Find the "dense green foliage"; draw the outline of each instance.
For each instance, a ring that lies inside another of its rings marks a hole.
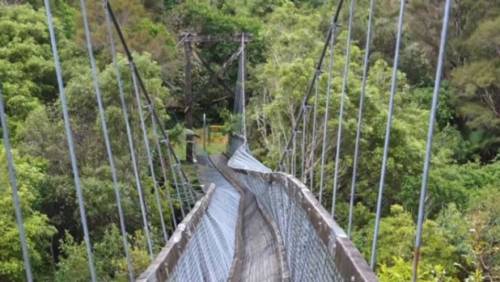
[[[500,0],[461,0],[454,2],[433,154],[420,272],[421,281],[500,281],[500,162],[498,158],[500,143]],[[291,122],[312,76],[335,5],[332,1],[266,0],[244,1],[235,0],[143,1],[117,0],[112,3],[148,89],[175,142],[182,144],[184,105],[184,71],[183,32],[227,36],[243,31],[251,34],[251,41],[247,47],[248,139],[256,157],[273,168],[289,135]],[[20,186],[20,195],[36,281],[89,281],[85,250],[61,114],[54,68],[42,0],[0,2],[0,79],[6,102]],[[425,141],[441,24],[442,1],[415,0],[408,3],[402,49],[378,251],[378,273],[382,281],[408,281],[410,277]],[[127,276],[118,223],[117,209],[99,121],[84,40],[78,1],[53,1],[57,34],[88,215],[99,278],[103,281],[125,281]],[[380,169],[399,0],[379,0],[377,4],[364,118],[353,233],[353,241],[364,256],[369,258]],[[101,86],[112,140],[136,275],[149,264],[126,137],[100,1],[92,0],[88,4]],[[231,131],[236,116],[229,114],[236,75],[236,63],[221,67],[238,49],[238,42],[205,42],[194,45],[193,78],[195,125],[200,127],[203,111],[212,123],[226,123],[222,130]],[[364,52],[368,0],[358,0],[356,10],[347,97],[336,220],[346,228],[354,143]],[[0,281],[23,281],[24,275],[3,147],[0,152]],[[119,66],[123,77],[147,203],[150,207],[155,248],[163,246],[152,190],[152,180],[148,171],[128,66],[124,55],[119,55]],[[343,23],[334,56],[333,96],[328,124],[328,140],[335,140],[347,32]],[[331,206],[334,142],[328,142],[324,206]],[[327,74],[325,66],[319,82],[319,116],[325,112]],[[163,201],[164,217],[169,219],[173,211],[180,216],[177,202],[173,210]],[[168,182],[161,181],[163,194],[171,188]],[[320,176],[317,172],[312,189],[317,191]],[[347,8],[341,14],[341,22],[346,24]]]
[[[36,280],[87,281],[86,255],[83,243],[78,209],[59,105],[44,10],[37,11],[27,5],[15,6],[2,6],[0,21],[6,32],[2,34],[1,74],[14,145],[17,150],[16,159],[27,231]],[[116,227],[118,216],[109,167],[103,146],[89,66],[85,51],[78,36],[80,30],[72,30],[68,35],[57,28],[71,118],[87,209],[88,222],[91,226],[99,276],[108,281],[117,278],[126,279],[127,275],[120,235]],[[139,273],[149,262],[143,235],[136,189],[131,180],[132,170],[127,143],[121,141],[126,139],[124,122],[118,97],[118,88],[108,50],[101,47],[99,52],[101,71],[100,80],[113,147],[122,191],[122,205],[124,209],[133,249],[134,265]],[[22,280],[24,274],[11,200],[11,194],[7,180],[6,164],[2,161],[0,184],[2,206],[1,215],[2,251],[0,269],[0,280],[14,281]],[[153,56],[162,56],[145,52],[134,54],[136,64],[145,78],[145,83],[157,106],[163,109],[170,98],[169,92],[162,84],[162,66],[153,60]],[[134,134],[136,149],[139,158],[146,200],[151,206],[150,216],[154,227],[155,246],[163,245],[159,229],[159,216],[153,203],[152,182],[147,169],[143,142],[140,134]],[[129,93],[133,93],[128,65],[124,57],[120,56],[118,61],[124,82],[129,112],[137,113],[135,99]],[[147,42],[142,46],[155,45],[164,45],[166,39],[160,36],[156,39],[164,42],[158,44],[141,34]],[[140,133],[137,115],[132,115],[133,132]],[[165,217],[170,218],[171,211],[165,201],[163,207]],[[141,5],[135,5],[138,10],[138,16],[148,14]],[[65,25],[76,27],[77,18],[62,19],[74,22]],[[169,116],[163,111],[159,117],[168,122]],[[61,21],[56,21],[57,27],[62,26]]]
[[[498,73],[498,30],[493,28],[499,14],[497,1],[459,1],[454,9],[451,27],[446,66],[434,146],[429,194],[426,203],[427,219],[424,229],[424,244],[420,276],[423,281],[454,281],[468,279],[472,281],[493,281],[498,279],[498,241],[489,236],[500,236],[497,230],[499,213],[494,216],[486,198],[498,201],[497,193],[491,193],[499,190],[496,138],[498,127],[493,104],[500,80]],[[411,266],[425,141],[441,23],[442,5],[441,1],[412,1],[408,6],[400,69],[383,205],[384,215],[381,226],[378,261],[380,277],[384,281],[406,281],[411,279]],[[267,47],[265,53],[268,60],[252,69],[251,85],[253,91],[250,104],[253,123],[251,128],[254,152],[269,165],[274,166],[290,133],[288,129],[310,80],[329,19],[328,8],[284,3],[265,16],[266,27],[262,34]],[[398,1],[378,1],[365,109],[354,222],[354,241],[365,257],[369,257],[373,232],[374,208],[379,179],[394,43]],[[364,41],[368,1],[359,1],[355,22],[341,156],[340,185],[336,220],[347,227],[347,218],[357,113],[360,91]],[[329,112],[336,118],[338,111],[345,51],[345,28],[339,37],[334,59],[333,102]],[[326,207],[331,205],[333,157],[328,157],[326,169]],[[319,115],[324,113],[327,75],[323,72],[319,85]],[[328,121],[329,140],[334,140],[338,123],[333,117]],[[327,156],[335,155],[335,143],[328,141]],[[319,173],[316,174],[314,190],[318,191]]]

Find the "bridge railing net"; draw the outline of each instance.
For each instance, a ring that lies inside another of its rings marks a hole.
[[[235,252],[236,228],[238,218],[238,214],[240,195],[214,168],[206,167],[201,173],[201,178],[210,179],[210,182],[214,183],[216,188],[209,200],[208,207],[204,212],[199,222],[192,230],[188,231],[190,238],[177,263],[171,274],[168,277],[168,281],[225,281],[228,279]]]
[[[292,281],[351,281],[354,277],[356,281],[376,281],[375,276],[357,250],[352,246],[345,233],[334,221],[315,198],[308,188],[296,178],[284,173],[273,172],[252,156],[245,144],[234,152],[227,165],[230,169],[226,174],[231,176],[240,185],[254,194],[262,211],[268,215],[275,224],[278,233],[282,238],[286,262],[290,277]],[[337,252],[337,242],[341,242],[340,253]],[[343,262],[339,263],[338,257],[342,257]],[[231,139],[240,139],[236,136]]]
[[[292,281],[343,281],[341,274],[336,268],[334,260],[335,246],[334,247],[335,237],[333,231],[330,235],[331,246],[326,245],[319,236],[308,215],[301,205],[303,195],[298,187],[289,187],[294,184],[284,175],[272,174],[261,174],[257,172],[241,172],[236,174],[239,181],[256,196],[258,202],[265,213],[272,218],[280,234],[284,247],[286,261]]]

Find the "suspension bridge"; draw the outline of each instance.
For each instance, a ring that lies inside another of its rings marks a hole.
[[[343,140],[344,101],[349,92],[347,88],[355,2],[339,0],[335,8],[322,51],[308,88],[297,110],[279,161],[274,170],[265,166],[252,155],[247,139],[245,83],[245,52],[247,41],[242,34],[238,53],[238,77],[234,99],[234,114],[240,118],[240,126],[230,137],[227,152],[222,155],[211,156],[203,153],[198,156],[198,174],[203,190],[195,189],[174,150],[168,134],[138,69],[110,2],[105,0],[103,6],[109,47],[115,70],[122,116],[126,127],[126,143],[130,153],[134,183],[138,195],[143,230],[151,263],[143,273],[135,273],[127,233],[127,224],[122,206],[112,142],[99,81],[99,71],[95,59],[85,0],[80,0],[85,38],[103,141],[112,177],[124,253],[128,266],[128,276],[131,281],[378,281],[375,273],[378,240],[393,116],[394,98],[397,93],[397,76],[406,0],[401,0],[396,35],[386,130],[376,208],[376,214],[370,259],[366,261],[351,241],[358,169],[366,88],[369,71],[375,1],[370,1],[356,134],[355,140]],[[96,271],[85,202],[71,125],[50,1],[44,1],[67,143],[76,192],[89,272],[92,281],[99,281]],[[437,110],[451,4],[452,0],[444,0],[442,28],[423,169],[414,253],[413,281],[417,280],[429,172],[435,117]],[[342,79],[335,148],[335,168],[332,176],[326,173],[325,166],[328,137],[327,122],[332,118],[328,108],[332,102],[334,53],[341,26],[347,26],[347,36],[344,73]],[[13,198],[27,281],[33,281],[29,254],[18,193],[16,170],[13,160],[3,99],[0,91],[0,115]],[[339,187],[339,168],[342,152],[342,141],[355,143],[352,179],[350,189],[349,216],[346,231],[335,222],[337,195]],[[155,206],[148,207],[144,198],[143,182],[138,170],[136,146],[129,121],[132,114],[138,115],[150,175],[153,180]],[[133,99],[126,99],[127,95],[117,61],[118,43],[126,56],[133,85],[132,92]],[[159,253],[154,252],[150,215],[153,211],[159,213],[161,234],[165,245]],[[318,81],[320,76],[326,74],[328,78],[325,112],[321,117],[318,110]],[[179,214],[165,219],[161,202],[167,202],[173,212],[173,201],[180,202]],[[160,179],[169,180],[176,189],[162,199]],[[324,191],[327,177],[333,177],[332,199],[326,199]],[[349,10],[347,24],[341,25],[339,15],[345,5]],[[171,220],[176,230],[169,235],[166,226]],[[153,151],[158,155],[160,168],[155,167]],[[129,101],[135,102],[136,110],[130,113]],[[313,185],[316,175],[319,175],[319,184]]]

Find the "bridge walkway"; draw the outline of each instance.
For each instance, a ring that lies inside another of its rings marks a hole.
[[[225,187],[226,190],[230,187],[241,194],[238,216],[238,220],[236,231],[235,255],[229,276],[229,280],[234,281],[267,281],[271,282],[278,281],[283,281],[286,276],[286,272],[283,268],[285,257],[282,251],[283,247],[277,230],[269,216],[261,209],[255,196],[245,187],[236,183],[217,169],[210,157],[199,156],[199,172],[202,183],[207,186],[214,182],[216,187]]]

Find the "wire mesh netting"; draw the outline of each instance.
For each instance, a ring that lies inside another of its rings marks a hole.
[[[216,189],[212,197],[208,207],[171,275],[168,281],[223,281],[227,280],[235,252],[236,224],[237,224],[240,195],[238,191],[229,183],[213,168],[207,166],[202,169],[201,178],[209,180],[216,185]]]
[[[252,157],[244,147],[240,147],[235,153],[228,163],[233,168],[246,168],[245,172],[236,170],[234,175],[243,186],[254,194],[264,212],[268,214],[275,223],[284,245],[285,257],[292,281],[343,281],[342,277],[336,269],[333,254],[335,246],[327,246],[319,236],[308,215],[302,206],[299,200],[301,193],[296,193],[291,189],[292,181],[288,181],[287,176],[280,178],[273,178],[269,169]],[[332,230],[330,242],[335,242],[334,234]]]

